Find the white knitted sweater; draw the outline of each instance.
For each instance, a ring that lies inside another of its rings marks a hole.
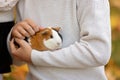
[[[13,12],[13,8],[16,4],[18,1],[19,0],[0,0],[0,22],[4,22],[13,21],[14,19]]]
[[[111,38],[110,21],[110,17],[109,4],[108,0],[20,0],[19,4],[18,5],[18,15],[17,20],[20,21],[29,18],[33,19],[37,24],[45,27],[50,26],[58,26],[62,27],[61,33],[63,37],[63,45],[62,49],[54,51],[45,51],[41,52],[36,50],[32,50],[31,58],[33,63],[34,64],[29,64],[30,73],[29,78],[28,80],[80,80],[107,80],[104,70],[104,65],[106,65],[110,58],[111,52]]]

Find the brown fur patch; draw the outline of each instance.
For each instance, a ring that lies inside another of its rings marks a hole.
[[[31,47],[34,49],[42,51],[47,50],[48,50],[44,45],[43,40],[47,40],[51,38],[52,34],[52,30],[50,28],[46,28],[42,30],[41,30],[34,35],[30,38]]]

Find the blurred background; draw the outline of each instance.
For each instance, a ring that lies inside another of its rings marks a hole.
[[[112,35],[112,54],[111,58],[109,62],[105,67],[106,74],[108,78],[108,80],[120,80],[120,0],[109,0],[110,2],[111,16],[110,15],[111,19],[111,23]],[[19,67],[17,66],[12,65],[11,67],[12,71],[11,73],[4,74],[4,80],[25,80],[25,77],[28,71],[27,65],[23,65]]]
[[[110,0],[110,4],[111,14],[111,22],[112,36],[112,54],[111,58],[109,62],[106,66],[106,73],[108,77],[109,80],[120,80],[120,0]]]

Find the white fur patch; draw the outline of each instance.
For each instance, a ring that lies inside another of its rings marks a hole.
[[[52,36],[54,37],[47,40],[44,40],[44,44],[46,47],[47,48],[51,50],[59,49],[62,45],[62,40],[60,36],[59,36],[57,31],[53,30],[52,31]]]

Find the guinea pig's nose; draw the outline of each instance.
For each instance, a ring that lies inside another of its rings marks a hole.
[[[57,44],[58,45],[60,45],[59,41]]]

